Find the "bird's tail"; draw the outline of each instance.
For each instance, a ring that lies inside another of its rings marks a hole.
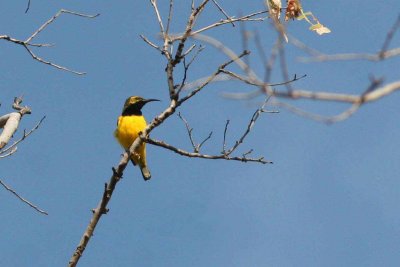
[[[151,178],[151,174],[148,168],[146,167],[148,166],[140,166],[142,174],[143,177],[145,181],[149,180]]]
[[[145,181],[150,180],[151,176],[151,174],[149,170],[146,165],[139,163],[139,166],[141,170],[142,175]],[[133,159],[131,157],[131,160],[132,164],[136,166],[137,165]]]

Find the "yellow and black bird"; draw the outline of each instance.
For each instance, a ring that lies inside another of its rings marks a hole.
[[[144,99],[138,96],[132,96],[127,98],[123,107],[121,116],[119,116],[116,129],[114,133],[115,136],[118,141],[125,150],[129,149],[130,147],[141,132],[145,129],[147,125],[144,117],[141,111],[142,108],[146,103],[160,100],[154,99]],[[151,178],[151,174],[147,166],[146,158],[146,154],[145,143],[142,143],[135,152],[137,153],[132,153],[131,158],[132,163],[139,166],[141,170],[144,180],[148,180]]]

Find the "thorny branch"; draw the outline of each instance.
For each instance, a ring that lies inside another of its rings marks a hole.
[[[42,25],[25,40],[16,39],[7,35],[0,35],[0,39],[1,39],[20,45],[25,48],[28,53],[30,54],[33,59],[39,62],[53,67],[61,70],[73,73],[79,75],[83,75],[87,73],[83,72],[79,72],[54,63],[46,60],[36,55],[33,51],[31,47],[49,47],[53,45],[43,43],[37,44],[31,42],[37,35],[45,29],[58,18],[61,14],[68,14],[88,18],[94,18],[100,15],[99,14],[93,15],[88,15],[67,10],[62,9]],[[28,7],[26,11],[29,9],[30,1],[28,3]]]

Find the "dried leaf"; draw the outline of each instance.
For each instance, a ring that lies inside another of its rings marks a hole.
[[[299,16],[301,13],[301,5],[299,0],[287,0],[287,6],[285,16],[285,21],[299,17]]]

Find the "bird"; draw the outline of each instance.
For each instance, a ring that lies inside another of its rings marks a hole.
[[[117,127],[114,132],[114,135],[118,141],[121,146],[126,150],[128,150],[140,133],[146,128],[147,124],[145,119],[142,114],[141,110],[145,104],[154,101],[161,101],[157,99],[145,99],[139,96],[131,96],[126,99],[121,114],[118,118]],[[145,181],[149,180],[151,178],[151,174],[148,168],[146,160],[146,145],[147,144],[143,143],[136,149],[135,153],[132,153],[130,159],[133,165],[138,165],[141,171],[143,177]]]

